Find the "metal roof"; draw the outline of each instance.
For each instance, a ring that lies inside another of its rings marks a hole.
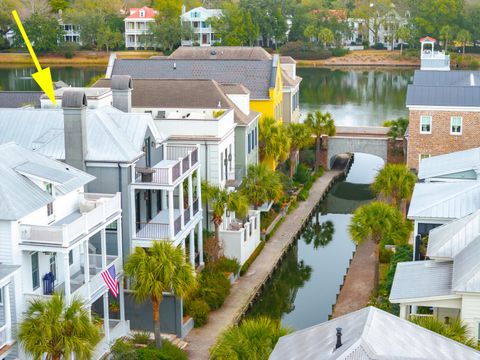
[[[474,86],[480,87],[480,71],[461,70],[451,71],[428,71],[416,70],[414,74],[413,84],[423,86],[471,86],[472,84],[471,80],[473,75]]]
[[[477,237],[454,258],[453,269],[453,290],[459,292],[480,292],[480,237]]]
[[[201,47],[181,46],[174,51],[168,58],[171,59],[187,59],[206,60],[210,59],[235,60],[272,60],[272,55],[267,52],[264,48],[260,47],[234,46],[221,46]],[[282,60],[285,57],[281,57]]]
[[[2,283],[13,275],[21,266],[19,265],[10,265],[0,264],[0,283]]]
[[[148,127],[158,141],[162,138],[155,126],[151,114],[135,113],[124,113],[114,108],[108,107],[96,109],[87,109],[87,150],[86,161],[95,162],[131,162],[143,154],[142,148],[145,134]],[[63,113],[62,109],[0,109],[0,144],[13,141],[24,147],[38,152],[51,158],[65,160],[65,150],[63,130],[64,128]]]
[[[454,219],[461,218],[472,213],[480,208],[480,182],[440,182],[418,183],[415,186],[408,214],[408,218],[412,219],[423,218]]]
[[[202,60],[180,59],[116,59],[113,66],[112,75],[129,75],[135,79],[149,79],[153,78],[162,79],[200,79],[215,80],[219,83],[226,83],[243,84],[246,88],[250,90],[252,99],[269,99],[269,89],[274,86],[275,78],[272,79],[272,74],[276,74],[277,70],[275,60],[278,61],[278,57],[273,56],[273,60]]]
[[[422,159],[421,161],[418,175],[419,179],[425,179],[456,174],[471,170],[480,170],[480,149],[479,147],[466,150],[454,152]]]
[[[40,105],[40,98],[43,92],[37,91],[0,91],[0,108],[18,108],[23,107],[29,105],[39,107]]]
[[[367,307],[362,309],[309,328],[281,337],[269,359],[274,360],[301,360],[364,359],[433,360],[467,359],[471,360],[480,359],[480,352],[471,348],[374,307]],[[342,328],[342,346],[335,350],[336,338],[336,331],[338,327]]]
[[[0,178],[0,219],[5,220],[17,220],[39,209],[54,200],[51,195],[34,183],[33,179],[51,177],[55,178],[55,189],[60,194],[65,194],[75,190],[95,179],[94,177],[86,173],[76,169],[66,164],[51,159],[33,151],[28,150],[14,143],[10,142],[0,146],[0,172],[2,175]],[[27,172],[34,173],[37,174],[28,174]]]
[[[390,295],[390,302],[399,302],[401,300],[450,295],[452,294],[452,281],[453,261],[439,262],[432,260],[427,261],[422,261],[404,262],[398,263],[396,270]]]
[[[431,258],[444,258],[453,259],[458,254],[475,239],[480,235],[480,210],[477,210],[472,214],[438,227],[430,231],[427,249],[427,255]]]

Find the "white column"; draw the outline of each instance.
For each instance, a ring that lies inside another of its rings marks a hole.
[[[104,319],[104,331],[106,342],[108,343],[110,342],[109,329],[109,307],[108,294],[108,290],[103,296]]]
[[[194,230],[193,228],[190,232],[189,243],[190,258],[190,262],[193,268],[195,268],[195,245]]]
[[[83,249],[84,255],[84,281],[87,288],[87,293],[89,297],[90,295],[90,274],[89,270],[90,266],[89,259],[89,243],[88,238],[84,243]]]
[[[65,288],[65,296],[66,304],[69,305],[70,303],[71,293],[70,280],[71,282],[70,275],[69,254],[68,252],[67,252],[63,254],[64,270],[65,282],[64,280]]]
[[[198,234],[197,232],[198,238],[198,244],[199,260],[199,264],[200,266],[204,266],[203,251],[203,226],[202,221],[199,221],[198,226]]]
[[[6,342],[10,344],[11,338],[12,329],[11,322],[11,315],[10,302],[10,298],[9,289],[10,283],[7,284],[7,285],[3,287],[3,292],[4,314],[5,325],[7,326]]]
[[[120,315],[120,319],[122,322],[125,321],[125,312],[124,293],[123,280],[123,276],[119,278],[119,297]]]
[[[118,257],[123,260],[123,249],[122,230],[123,232],[122,223],[122,218],[119,218],[117,221],[117,245]]]
[[[105,269],[107,265],[107,261],[106,256],[107,253],[106,248],[106,231],[104,227],[100,232],[101,242],[101,261],[102,269]]]
[[[173,190],[168,190],[168,202],[169,220],[170,240],[174,241],[175,235],[174,224],[175,220],[174,213]]]
[[[132,239],[137,236],[136,235],[136,222],[141,220],[140,219],[136,219],[135,198],[135,189],[131,187],[130,194],[130,223],[131,221],[130,230],[130,239]],[[131,245],[132,249],[129,250],[133,252],[133,245],[131,242]]]
[[[200,168],[198,168],[196,173],[197,175],[197,198],[200,199],[201,199],[201,179]],[[200,200],[199,203],[199,209],[201,209],[200,204]]]
[[[400,312],[399,317],[403,319],[407,319],[408,321],[408,305],[406,305],[400,304]]]
[[[188,177],[188,202],[189,206],[190,218],[193,219],[193,186],[192,175],[191,173]]]
[[[179,196],[179,205],[181,221],[181,226],[182,230],[185,226],[184,211],[184,195],[183,182],[184,181],[180,182],[178,186]]]

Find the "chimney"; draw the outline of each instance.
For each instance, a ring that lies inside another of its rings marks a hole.
[[[87,100],[85,92],[81,90],[65,90],[62,99],[62,105],[64,117],[64,129],[65,163],[83,171],[86,171],[85,160],[87,152],[87,135],[86,118]]]
[[[182,15],[186,13],[186,7],[184,3],[182,5],[182,10],[181,8],[182,14]]]
[[[118,109],[122,111],[127,113],[131,112],[132,102],[132,81],[130,75],[114,75],[111,79],[111,85],[113,102],[113,106]]]
[[[335,350],[342,346],[342,328],[338,327],[337,329],[336,327],[336,336],[337,340],[336,341]]]

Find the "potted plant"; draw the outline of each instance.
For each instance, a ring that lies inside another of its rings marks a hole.
[[[118,302],[114,300],[113,300],[109,302],[109,310],[113,313],[118,313],[120,311],[120,307]]]

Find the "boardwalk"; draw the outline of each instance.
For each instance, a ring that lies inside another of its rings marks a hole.
[[[341,175],[342,171],[328,171],[316,181],[311,190],[309,198],[304,202],[300,202],[298,208],[293,211],[278,228],[274,236],[269,240],[261,253],[245,275],[238,280],[232,287],[231,292],[222,308],[212,312],[209,317],[209,322],[201,328],[192,330],[186,338],[188,345],[187,350],[190,359],[199,360],[205,360],[209,358],[209,348],[215,344],[216,340],[223,330],[234,324],[239,320],[254,297],[287,249],[306,220],[334,179]]]
[[[352,261],[344,283],[337,300],[332,317],[335,318],[363,308],[367,305],[376,286],[376,280],[375,273],[377,264],[375,252],[376,245],[371,239],[358,247]]]

